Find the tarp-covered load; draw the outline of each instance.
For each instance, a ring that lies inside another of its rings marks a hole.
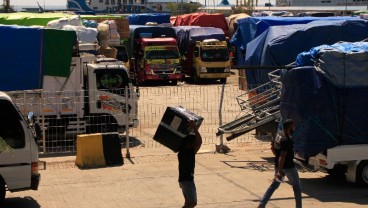
[[[120,39],[124,39],[129,38],[130,31],[129,28],[129,22],[126,16],[114,15],[81,15],[81,17],[82,21],[85,26],[91,26],[95,25],[95,28],[97,28],[98,24],[96,23],[101,23],[105,21],[112,20],[114,21],[117,27],[117,32],[119,33]]]
[[[58,19],[63,18],[67,18],[72,16],[74,15],[63,13],[29,13],[17,12],[15,13],[0,13],[0,24],[11,25],[17,25],[30,26],[37,25],[42,26],[46,26],[48,22]]]
[[[230,37],[232,37],[238,26],[238,20],[241,19],[251,17],[248,14],[244,13],[240,13],[238,14],[234,14],[227,17],[226,16],[226,20],[228,24],[229,29],[229,33]]]
[[[171,18],[171,22],[173,26],[194,26],[209,27],[213,27],[222,29],[227,37],[229,37],[229,29],[228,25],[224,16],[224,14],[218,13],[210,13],[212,14],[206,13],[192,13],[190,14],[180,15],[176,17]]]
[[[329,50],[324,46],[310,50],[315,52],[315,57],[314,59],[316,67],[312,66],[306,66],[295,68],[284,73],[282,77],[282,84],[283,84],[280,107],[281,113],[283,118],[292,118],[298,127],[294,137],[294,149],[298,152],[305,154],[307,156],[313,156],[327,149],[338,145],[359,144],[368,144],[368,127],[367,129],[368,118],[368,43],[361,42],[359,43],[342,43],[335,44]],[[352,63],[356,61],[356,65]]]
[[[128,18],[129,24],[134,25],[144,25],[149,22],[155,22],[159,24],[168,23],[170,23],[170,15],[168,14],[154,13],[150,13],[152,14],[132,14],[128,15]]]
[[[352,41],[350,42],[360,41],[368,37],[368,23],[362,20],[345,20],[343,21],[314,21],[307,24],[292,25],[286,26],[274,26],[270,27],[263,33],[247,45],[246,66],[280,66],[289,64],[295,61],[296,56],[300,53],[314,47],[324,44],[332,44],[341,41]],[[249,90],[269,81],[268,74],[273,69],[262,69],[258,70],[246,70],[246,76]]]
[[[73,49],[73,47],[76,42],[76,33],[73,31],[68,31],[49,29],[45,29],[17,26],[8,26],[0,25],[0,38],[2,41],[0,48],[0,61],[1,65],[0,69],[1,73],[0,80],[0,90],[5,91],[21,90],[38,89],[42,89],[43,79],[44,75],[68,77],[70,71],[70,67]]]
[[[230,42],[232,45],[236,46],[238,56],[237,57],[238,61],[238,65],[244,65],[244,57],[243,55],[246,49],[248,43],[257,37],[265,31],[272,26],[277,26],[299,24],[306,24],[313,21],[320,20],[332,21],[351,20],[356,20],[360,18],[356,17],[274,17],[271,16],[267,17],[254,17],[239,19],[238,22],[238,27],[231,39]]]

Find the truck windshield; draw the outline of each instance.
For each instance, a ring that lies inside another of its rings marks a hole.
[[[96,85],[98,90],[107,91],[114,94],[123,95],[125,94],[125,87],[129,86],[129,82],[130,82],[127,72],[123,69],[97,69],[99,70],[95,70],[96,78]]]
[[[202,61],[206,62],[227,61],[229,60],[229,53],[227,48],[215,48],[217,49],[211,48],[201,48],[200,56],[201,56]]]
[[[150,51],[146,51],[146,59],[179,59],[179,52],[176,50],[148,50]]]

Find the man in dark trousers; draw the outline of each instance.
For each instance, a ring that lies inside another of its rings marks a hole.
[[[298,173],[293,160],[294,156],[292,134],[295,130],[295,126],[292,120],[288,119],[283,122],[284,135],[273,140],[271,145],[271,149],[275,156],[275,177],[271,184],[262,198],[259,204],[258,208],[264,208],[274,192],[278,188],[286,175],[291,184],[293,188],[296,204],[296,208],[302,208],[301,184],[300,182]]]
[[[196,154],[200,148],[202,143],[202,138],[194,121],[190,120],[189,123],[190,129],[191,127],[193,131],[185,138],[183,143],[180,148],[178,153],[179,171],[179,184],[185,198],[185,202],[183,208],[191,208],[197,206],[197,200],[196,187],[194,181],[195,157]]]

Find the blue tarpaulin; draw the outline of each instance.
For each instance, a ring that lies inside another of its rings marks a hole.
[[[311,48],[324,44],[333,44],[339,41],[360,41],[368,37],[368,22],[361,20],[345,20],[343,21],[315,21],[305,24],[282,26],[274,26],[270,27],[263,33],[247,45],[247,51],[245,65],[248,66],[280,66],[289,64],[295,61],[298,54]],[[246,76],[249,89],[251,89],[255,87],[268,82],[268,73],[273,70],[269,69],[262,69],[258,70],[246,70]]]
[[[189,50],[190,46],[194,44],[197,41],[202,41],[206,39],[216,39],[221,41],[225,41],[226,37],[222,29],[211,27],[188,26],[176,26],[178,27],[174,27],[176,34],[177,39],[180,52],[183,54]]]
[[[291,25],[296,24],[306,24],[313,21],[320,20],[332,21],[351,20],[356,20],[360,17],[277,17],[270,16],[266,17],[249,17],[238,20],[237,25],[237,29],[229,42],[236,47],[237,52],[238,56],[237,57],[237,61],[238,65],[244,65],[244,58],[243,54],[244,54],[248,43],[257,37],[265,31],[271,26]]]
[[[28,27],[8,26],[0,26],[0,38],[2,41],[0,48],[0,74],[1,72],[0,81],[0,90],[5,91],[17,90],[38,89],[42,88],[44,68],[43,61],[43,55],[41,42],[42,34],[42,30]]]
[[[73,31],[68,31],[21,26],[10,26],[0,25],[0,38],[2,41],[0,48],[0,74],[0,90],[5,91],[40,89],[43,87],[43,76],[45,75],[66,77],[69,76],[73,47],[76,42],[76,33]]]
[[[299,54],[298,57],[306,57],[298,61],[307,60],[309,61],[297,63],[304,66],[294,68],[288,71],[284,70],[282,74],[282,89],[280,107],[281,113],[283,118],[289,118],[293,119],[297,126],[297,130],[294,136],[294,149],[306,156],[313,156],[327,149],[338,145],[359,144],[368,144],[368,129],[366,125],[368,122],[368,85],[368,42],[342,42],[331,45],[323,45],[315,47],[306,52]]]
[[[132,14],[128,15],[128,20],[130,25],[144,25],[148,22],[155,22],[159,24],[166,23],[170,23],[170,16],[169,14],[157,13],[154,13],[150,14]]]

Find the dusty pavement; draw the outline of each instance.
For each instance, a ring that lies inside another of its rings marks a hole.
[[[42,207],[49,208],[111,208],[122,207],[126,208],[167,207],[180,207],[183,203],[183,198],[177,182],[177,160],[176,155],[166,148],[140,148],[131,149],[131,160],[124,158],[125,165],[121,166],[82,170],[74,165],[75,156],[64,157],[40,158],[46,162],[46,169],[40,171],[42,175],[41,183],[38,191],[29,191],[13,193],[8,192],[4,207],[9,208],[19,208],[23,207],[32,208]],[[268,149],[268,142],[261,142],[255,143],[231,144],[232,151],[227,154],[212,153],[212,145],[203,146],[197,156],[195,181],[197,186],[198,198],[198,207],[232,207],[237,208],[256,207],[260,198],[268,186],[273,175],[272,154]],[[300,176],[303,187],[303,205],[308,208],[315,207],[368,207],[368,189],[356,187],[349,183],[332,179],[322,172],[301,172]],[[291,186],[285,182],[275,193],[268,207],[294,207],[294,200]]]

